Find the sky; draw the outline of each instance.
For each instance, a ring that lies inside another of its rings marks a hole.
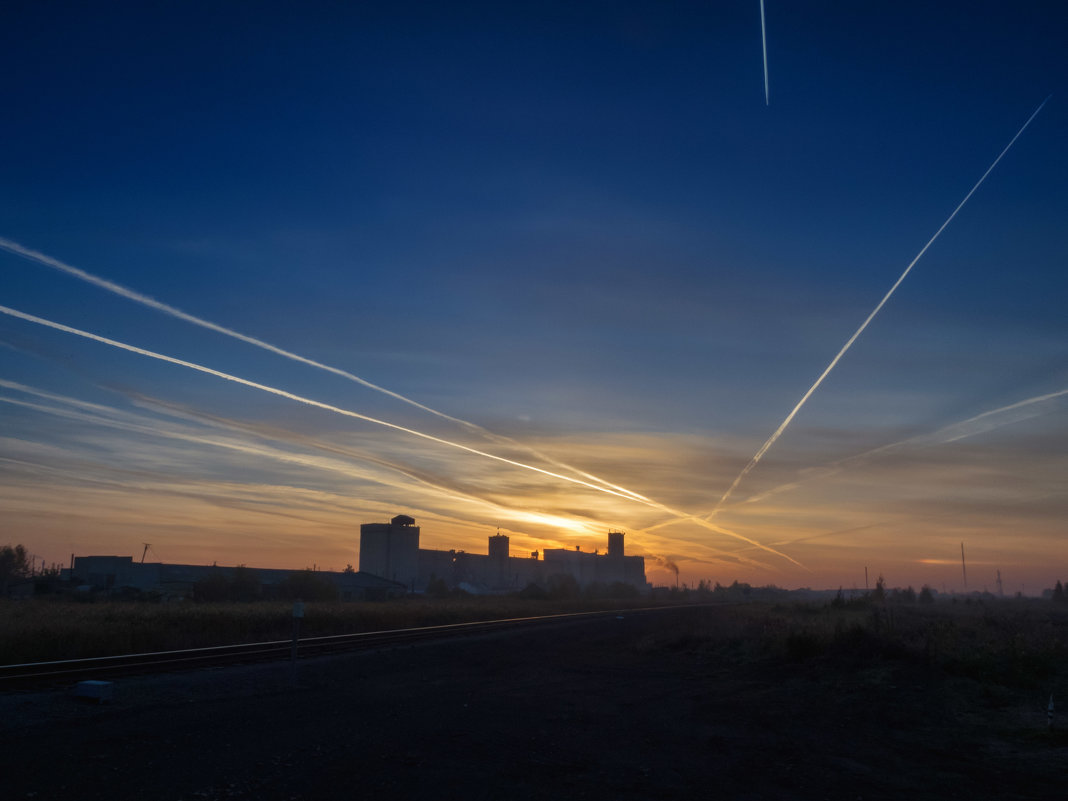
[[[964,590],[960,544],[966,549],[968,589],[1036,594],[1068,575],[1068,314],[1068,49],[1068,8],[1046,2],[766,2],[767,96],[759,0],[693,3],[6,3],[0,18],[0,542],[22,542],[38,559],[66,564],[72,554],[123,554],[154,561],[332,569],[358,564],[358,525],[408,513],[421,525],[421,546],[484,553],[489,534],[509,534],[513,556],[558,547],[605,550],[608,530],[625,530],[627,553],[644,555],[652,583],[712,582],[860,590],[881,573],[889,585]]]

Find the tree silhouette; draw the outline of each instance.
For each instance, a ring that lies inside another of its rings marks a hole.
[[[280,595],[284,598],[296,600],[311,601],[328,601],[337,600],[338,592],[337,587],[327,579],[320,576],[314,571],[308,569],[292,573],[279,585]]]
[[[885,581],[882,575],[880,574],[877,580],[875,588],[871,594],[871,599],[876,602],[882,602],[886,599],[885,585]]]
[[[241,601],[253,601],[261,596],[261,585],[257,572],[244,565],[239,565],[234,568],[230,584],[229,593],[230,600]]]
[[[14,546],[8,545],[0,546],[0,596],[6,596],[10,585],[21,579],[29,578],[30,572],[30,567],[26,550],[23,545],[19,544]]]
[[[223,601],[228,599],[230,588],[230,581],[220,569],[213,569],[193,585],[193,596],[195,600],[213,602]]]

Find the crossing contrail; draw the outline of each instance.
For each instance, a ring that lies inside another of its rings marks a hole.
[[[389,478],[381,473],[372,473],[352,467],[352,460],[367,462],[403,476],[428,491],[450,500],[478,505],[502,518],[563,528],[589,530],[590,524],[552,514],[533,512],[517,506],[508,506],[473,493],[430,473],[373,455],[365,450],[342,446],[268,426],[249,424],[188,409],[127,391],[122,394],[139,405],[179,417],[231,434],[235,433],[274,440],[344,458],[345,462],[263,445],[251,445],[226,436],[212,436],[159,425],[156,421],[95,403],[56,394],[0,378],[0,388],[14,391],[61,404],[66,408],[21,401],[0,395],[0,402],[66,418],[125,431],[233,451],[261,459],[266,458],[311,469],[328,471],[393,488],[410,490],[411,486]],[[770,565],[744,556],[739,552],[727,552],[702,543],[700,547],[711,554],[765,570],[775,570]],[[742,551],[758,550],[757,546],[750,545]]]
[[[516,447],[559,468],[576,473],[587,479],[639,500],[651,500],[640,494],[562,462],[512,438],[494,433],[474,423],[452,416],[367,380],[350,372],[300,355],[251,336],[186,312],[129,288],[76,267],[8,239],[0,237],[0,248],[21,257],[55,269],[112,293],[188,323],[235,339],[305,365],[334,374],[460,426],[498,444]]]
[[[477,455],[623,498],[634,499],[632,495],[615,491],[603,486],[560,474],[490,453],[430,434],[339,407],[246,379],[192,362],[145,349],[32,315],[4,306],[0,306],[0,313],[104,344],[133,353],[186,368],[348,417],[361,420],[433,442]]]
[[[781,435],[788,425],[873,319],[887,302],[915,265],[968,201],[1048,101],[1048,96],[1032,114],[958,205],[914,258],[878,304],[840,350],[779,426],[756,453],[730,486],[708,516],[710,519],[727,500],[742,480],[759,462],[763,456]]]
[[[382,474],[358,469],[351,464],[353,457],[399,473],[429,491],[451,500],[481,505],[499,517],[530,522],[547,522],[560,527],[572,521],[556,516],[534,513],[515,507],[507,507],[494,501],[444,485],[433,478],[385,460],[349,450],[314,444],[315,448],[346,457],[346,461],[287,451],[270,446],[251,444],[226,437],[213,436],[163,428],[146,420],[138,422],[106,415],[115,411],[102,406],[39,391],[16,383],[0,380],[0,386],[75,406],[77,409],[67,409],[0,396],[0,403],[31,409],[38,412],[136,433],[241,453],[259,459],[268,459],[305,468],[327,471],[397,489],[411,491],[411,484],[394,481]]]
[[[1037,415],[1039,412],[1023,413],[1024,409],[1068,395],[1068,388],[1029,398],[979,414],[961,421],[944,426],[928,434],[922,434],[877,447],[864,452],[835,461],[819,468],[812,469],[810,474],[747,498],[735,505],[756,503],[772,496],[795,489],[802,484],[831,477],[846,469],[858,467],[873,459],[894,451],[913,446],[922,447],[946,444],[985,433]],[[1007,420],[998,418],[1012,412],[1018,413]]]
[[[703,527],[715,532],[747,543],[786,560],[804,569],[804,565],[787,555],[750,538],[652,500],[614,490],[608,487],[550,471],[413,429],[309,398],[185,360],[152,351],[49,320],[4,306],[0,306],[0,313],[22,320],[104,344],[132,353],[179,366],[337,414],[377,425],[431,442],[456,449],[506,464],[645,505],[675,516],[692,520]]]
[[[761,26],[763,58],[764,82],[766,105],[770,105],[767,52],[765,14],[764,0],[760,0]]]

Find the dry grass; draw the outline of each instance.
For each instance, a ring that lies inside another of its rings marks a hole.
[[[43,598],[0,602],[0,663],[9,664],[137,653],[285,639],[292,635],[292,605],[287,602],[226,603],[181,603],[161,604],[115,601],[89,603]],[[602,609],[642,606],[642,601],[527,601],[509,598],[472,597],[463,599],[411,599],[375,603],[308,602],[301,636],[319,636]]]
[[[921,665],[948,674],[1001,686],[1049,686],[1068,694],[1068,657],[1068,609],[1046,601],[1013,601],[900,605],[755,603],[708,606],[681,630],[673,627],[640,643],[639,649],[657,652],[695,651],[725,663],[824,663],[862,668],[892,663]],[[45,598],[0,602],[0,661],[6,664],[168,650],[289,638],[292,631],[291,605],[286,602],[156,604],[118,601],[82,603]],[[649,601],[534,601],[499,597],[456,599],[412,599],[375,603],[307,603],[302,635],[315,636],[648,605]]]
[[[1020,687],[1064,685],[1068,680],[1068,608],[1045,601],[1009,600],[1004,601],[958,602],[943,601],[928,605],[871,605],[859,603],[837,607],[830,605],[752,603],[744,605],[711,607],[685,631],[653,637],[642,644],[643,649],[697,651],[732,663],[773,662],[820,662],[866,667],[881,663],[909,663],[937,669],[941,672],[991,684]],[[1068,686],[1060,686],[1059,692],[1068,692]]]

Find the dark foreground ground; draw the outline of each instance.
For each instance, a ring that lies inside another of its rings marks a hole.
[[[786,655],[706,635],[730,608],[664,610],[541,626],[523,631],[304,661],[294,685],[288,665],[266,665],[117,680],[113,703],[97,706],[76,702],[66,690],[0,695],[0,797],[11,799],[353,799],[680,799],[707,798],[830,799],[1063,798],[1068,787],[1068,735],[1046,731],[1047,688],[1012,688],[950,673],[920,660],[826,651],[793,640]]]

